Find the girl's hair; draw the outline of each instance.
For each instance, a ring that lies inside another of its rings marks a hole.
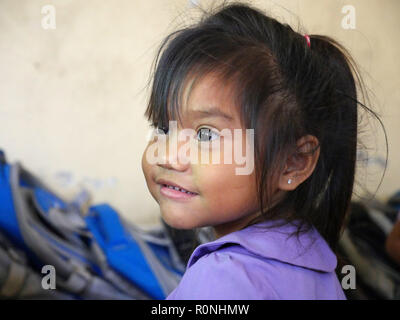
[[[301,221],[298,232],[313,225],[326,240],[334,252],[350,205],[354,182],[357,146],[358,116],[357,106],[360,105],[380,121],[376,114],[358,101],[356,80],[365,99],[365,89],[354,62],[344,47],[330,37],[310,34],[311,46],[307,45],[304,35],[296,32],[288,24],[283,24],[247,4],[236,3],[223,4],[213,13],[205,13],[198,23],[171,33],[162,43],[155,60],[156,68],[146,115],[154,125],[166,125],[169,119],[179,116],[180,101],[184,85],[193,74],[196,80],[209,73],[217,74],[222,82],[233,86],[234,104],[240,107],[242,121],[246,128],[253,128],[255,135],[255,169],[262,220],[269,220],[290,222]],[[282,171],[289,156],[299,152],[296,145],[297,139],[308,134],[315,136],[319,141],[320,155],[314,171],[309,178],[292,191],[288,192],[282,201],[271,207],[272,192],[271,187]],[[251,224],[261,220],[255,219]]]

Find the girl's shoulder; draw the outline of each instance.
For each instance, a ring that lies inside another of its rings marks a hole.
[[[334,271],[336,266],[336,257],[322,238],[312,229],[309,234],[299,237],[288,237],[288,230],[281,229],[264,231],[260,233],[252,228],[247,228],[232,233],[214,241],[198,246],[192,254],[189,260],[186,271],[178,287],[170,294],[169,299],[279,299],[290,296],[294,298],[323,297],[329,299],[342,298],[343,294]],[[321,291],[307,292],[307,286],[311,288],[321,287]],[[296,288],[295,283],[302,283],[302,287]],[[331,287],[331,291],[323,292],[327,287]]]
[[[265,299],[277,299],[272,287],[267,287],[268,283],[266,282],[262,285],[263,291],[258,290],[256,283],[260,284],[260,270],[250,267],[250,265],[255,265],[253,261],[246,259],[246,253],[238,246],[233,245],[222,247],[217,250],[204,254],[189,267],[187,269],[180,282],[179,286],[169,295],[167,299],[212,300],[216,299],[220,300]],[[255,259],[255,257],[249,257],[249,259]]]
[[[268,222],[263,222],[231,233],[211,242],[199,245],[193,252],[188,262],[188,268],[203,256],[212,252],[230,252],[238,257],[243,254],[245,256],[240,258],[245,262],[253,262],[259,260],[273,260],[308,269],[324,272],[334,272],[337,265],[336,255],[332,251],[329,246],[315,228],[311,228],[306,232],[302,233],[297,236],[294,234],[296,230],[296,226],[292,225],[285,225],[271,228],[267,228],[271,224]]]

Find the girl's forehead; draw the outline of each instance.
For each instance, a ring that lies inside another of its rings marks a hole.
[[[207,115],[220,117],[229,120],[233,120],[239,116],[238,109],[234,102],[233,90],[232,85],[222,81],[217,75],[209,74],[199,79],[191,79],[185,87],[183,95],[182,104],[180,110],[180,115],[189,117],[201,115],[207,116]]]

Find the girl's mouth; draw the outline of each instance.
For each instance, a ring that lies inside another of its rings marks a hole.
[[[172,184],[162,181],[164,182],[159,182],[160,186],[160,190],[161,194],[169,198],[174,199],[190,199],[198,195],[198,194]]]
[[[166,184],[162,184],[162,187],[164,187],[174,190],[184,193],[186,193],[190,195],[196,195],[196,193],[191,192],[182,188],[181,188],[174,186]]]

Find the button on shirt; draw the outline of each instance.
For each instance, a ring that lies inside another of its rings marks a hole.
[[[168,295],[167,300],[213,300],[218,299],[227,300],[284,299],[346,299],[335,271],[337,260],[335,255],[322,237],[315,228],[299,235],[290,236],[297,228],[293,225],[286,225],[265,230],[265,226],[271,226],[271,222],[262,222],[231,233],[211,242],[199,245],[192,254],[188,262],[186,270],[178,286]]]

